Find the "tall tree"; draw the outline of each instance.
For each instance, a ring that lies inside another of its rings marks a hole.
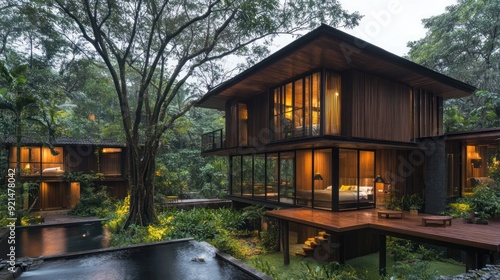
[[[480,89],[476,94],[469,98],[458,100],[447,101],[445,111],[445,124],[447,130],[463,130],[496,126],[500,126],[500,104],[499,100],[500,88],[500,2],[496,0],[459,0],[456,5],[452,5],[446,8],[446,13],[423,20],[424,25],[428,30],[426,36],[420,40],[409,43],[410,51],[408,56],[411,60],[473,85]]]
[[[276,0],[238,0],[234,1],[218,0],[158,0],[104,1],[92,0],[74,1],[53,0],[46,1],[45,12],[65,18],[54,22],[54,28],[78,44],[82,38],[89,44],[80,48],[89,58],[96,54],[107,67],[113,81],[120,106],[129,159],[130,193],[130,211],[125,226],[132,224],[147,225],[157,220],[153,204],[155,161],[162,134],[173,125],[175,121],[190,109],[194,102],[194,98],[208,89],[195,85],[197,77],[206,76],[215,65],[219,66],[237,56],[257,56],[263,53],[262,46],[269,44],[274,35],[285,33],[290,34],[314,27],[323,22],[336,26],[343,25],[349,27],[356,25],[361,17],[356,13],[352,14],[342,9],[337,1],[325,1],[295,0],[283,2]],[[173,102],[180,89],[189,83],[193,84],[190,94],[183,101],[183,105],[180,109]],[[219,82],[215,76],[210,76],[209,88]]]

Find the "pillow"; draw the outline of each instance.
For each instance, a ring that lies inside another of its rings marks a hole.
[[[355,191],[357,191],[358,187],[356,186],[352,186],[351,185],[350,190]]]
[[[373,187],[369,186],[361,186],[360,185],[359,190],[368,194],[369,195],[373,194]]]
[[[332,186],[328,186],[324,189],[329,190],[333,189],[332,188]]]
[[[347,185],[342,185],[340,188],[341,191],[345,191],[350,190],[351,186]]]

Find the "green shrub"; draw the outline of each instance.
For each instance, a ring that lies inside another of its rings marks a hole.
[[[111,233],[119,233],[127,217],[128,211],[129,213],[130,199],[130,195],[124,198],[124,200],[116,202],[115,205],[114,211],[108,214],[107,219],[105,223],[105,225]]]
[[[29,214],[30,215],[23,216],[21,220],[21,224],[22,226],[33,225],[42,224],[45,220],[43,216],[39,215],[35,215]]]
[[[388,237],[387,242],[387,252],[392,255],[395,261],[403,261],[415,259],[416,256],[413,252],[413,244],[412,242],[408,240],[390,237]]]
[[[279,251],[280,247],[279,240],[279,220],[274,218],[264,217],[264,221],[267,225],[267,230],[266,230],[261,233],[262,237],[261,238],[262,245],[267,252],[274,252]]]
[[[347,279],[351,280],[362,279],[358,274],[355,269],[349,266],[344,266],[337,263],[333,262],[323,265],[312,264],[308,262],[301,262],[301,265],[305,268],[299,274],[297,279],[306,280],[326,280]]]
[[[264,260],[260,258],[256,258],[252,260],[252,263],[256,269],[269,276],[277,280],[280,278],[276,272],[277,271],[275,267],[271,266],[267,260]]]
[[[115,200],[108,195],[106,187],[102,186],[97,192],[93,187],[88,187],[82,188],[82,190],[79,203],[72,209],[67,214],[86,217],[95,217],[104,218],[108,216],[114,209]]]
[[[440,278],[436,271],[429,271],[430,265],[427,261],[414,261],[412,262],[397,262],[394,266],[394,271],[392,275],[385,278],[387,279],[410,280],[432,280]]]

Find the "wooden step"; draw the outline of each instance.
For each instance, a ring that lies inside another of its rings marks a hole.
[[[305,257],[307,257],[307,254],[305,252],[301,251],[297,251],[296,250],[295,255],[299,256],[298,255]]]
[[[305,251],[303,252],[314,251],[314,248],[308,247],[309,246],[305,246],[301,248]]]
[[[319,244],[314,241],[308,241],[310,240],[304,242],[304,244],[308,246],[313,248],[318,246]]]
[[[323,237],[326,238],[330,237],[331,235],[328,233],[324,231],[320,231],[318,234],[318,235]]]

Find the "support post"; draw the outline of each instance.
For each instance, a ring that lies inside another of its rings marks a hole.
[[[345,256],[345,250],[346,246],[345,237],[343,234],[339,236],[339,263],[343,265],[345,264],[346,257]]]
[[[284,220],[280,220],[282,237],[281,239],[282,241],[283,252],[284,258],[284,264],[287,265],[290,263],[289,244],[289,225],[288,221]]]
[[[384,276],[386,275],[386,235],[382,234],[379,234],[379,275]]]

